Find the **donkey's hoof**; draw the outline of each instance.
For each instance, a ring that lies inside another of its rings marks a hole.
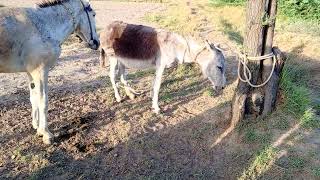
[[[39,126],[38,127],[38,123],[34,122],[32,122],[32,125],[33,129],[37,130]]]
[[[121,98],[116,98],[116,100],[119,104],[122,100]]]
[[[161,110],[158,106],[157,108],[153,108],[153,112],[156,114],[160,114]]]
[[[53,143],[54,137],[53,136],[51,137],[43,136],[42,140],[43,138],[43,143],[49,145]]]
[[[127,94],[130,99],[133,100],[135,99],[135,95],[131,93],[129,94]]]
[[[51,144],[53,141],[54,137],[52,133],[48,130],[38,129],[37,131],[37,135],[39,136],[43,136],[42,137],[44,144]]]
[[[120,95],[116,94],[115,97],[116,100],[119,104],[122,100],[121,98]]]

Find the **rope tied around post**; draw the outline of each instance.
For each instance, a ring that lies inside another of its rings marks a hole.
[[[276,64],[276,57],[274,53],[273,52],[262,56],[254,57],[247,56],[246,54],[240,54],[238,60],[239,58],[238,71],[238,76],[241,81],[247,83],[252,87],[257,88],[264,86],[269,82],[274,72]],[[247,64],[248,61],[261,61],[271,58],[272,58],[273,62],[272,70],[271,71],[269,76],[266,81],[261,84],[257,85],[252,84],[251,81],[252,77],[252,73],[249,68]],[[243,74],[244,78],[242,78],[241,73],[241,64],[243,67]]]

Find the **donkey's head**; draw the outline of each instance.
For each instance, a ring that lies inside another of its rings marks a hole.
[[[225,58],[223,54],[221,49],[208,41],[206,41],[206,49],[210,51],[210,53],[209,54],[202,58],[197,59],[197,61],[201,67],[204,76],[208,78],[212,84],[212,86],[215,91],[219,91],[225,88],[226,83],[225,70],[226,72],[225,62]]]
[[[87,42],[88,46],[93,49],[96,50],[98,49],[100,44],[97,32],[96,31],[96,24],[95,17],[96,13],[94,11],[91,7],[88,0],[80,0],[82,8],[79,15],[78,14],[79,19],[79,23],[75,31],[75,34],[80,37],[83,41]]]

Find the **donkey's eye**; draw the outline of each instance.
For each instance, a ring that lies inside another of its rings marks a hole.
[[[219,66],[217,66],[218,69],[222,72],[223,72],[223,67]]]

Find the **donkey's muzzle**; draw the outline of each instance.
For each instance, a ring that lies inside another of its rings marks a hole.
[[[221,95],[222,94],[225,87],[226,86],[213,86],[213,88],[215,95]]]
[[[90,42],[93,42],[89,44],[90,48],[94,50],[98,50],[100,45],[100,44],[99,40],[94,40]]]

